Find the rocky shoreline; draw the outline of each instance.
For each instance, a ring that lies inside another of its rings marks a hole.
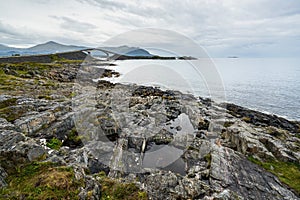
[[[231,104],[226,105],[174,91],[163,91],[158,88],[135,85],[114,84],[107,81],[92,82],[93,78],[119,76],[117,72],[105,69],[95,69],[83,66],[74,61],[61,61],[48,64],[28,63],[0,63],[0,78],[3,82],[0,91],[0,199],[45,199],[50,196],[55,199],[55,192],[62,199],[131,199],[299,199],[300,189],[300,123],[250,110]],[[84,77],[78,80],[78,74]]]

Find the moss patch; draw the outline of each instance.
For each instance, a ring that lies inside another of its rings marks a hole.
[[[59,150],[62,145],[62,141],[60,141],[60,140],[56,138],[52,138],[51,140],[47,142],[46,146],[52,149]]]
[[[66,167],[59,167],[52,163],[41,163],[35,162],[19,168],[18,172],[14,174],[8,176],[7,180],[8,186],[5,188],[0,189],[0,199],[78,199],[79,189],[80,187],[84,186],[83,181],[76,181],[72,168]]]
[[[102,189],[101,193],[102,195],[101,199],[106,200],[144,200],[148,199],[147,197],[147,193],[143,191],[142,191],[133,183],[124,183],[120,182],[117,180],[111,179],[106,176],[104,172],[100,172],[97,176],[99,177],[99,181],[102,185]]]
[[[69,146],[67,147],[75,148],[82,147],[83,145],[82,141],[83,137],[82,135],[79,135],[75,127],[71,130],[70,130],[66,139],[63,143],[64,146]]]
[[[278,177],[282,183],[284,183],[294,190],[297,195],[300,195],[300,165],[296,163],[288,162],[284,162],[272,160],[270,160],[263,162],[256,159],[251,156],[247,158],[252,162],[262,167],[268,171],[272,173]]]

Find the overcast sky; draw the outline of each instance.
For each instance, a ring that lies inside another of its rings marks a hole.
[[[91,46],[97,46],[106,40],[121,33],[139,28],[163,28],[183,34],[193,40],[198,44],[206,49],[209,54],[214,57],[238,56],[245,57],[300,57],[300,0],[294,0],[190,0],[117,0],[113,1],[107,0],[18,0],[0,0],[0,44],[22,47],[33,45],[51,40],[65,44],[71,44]]]

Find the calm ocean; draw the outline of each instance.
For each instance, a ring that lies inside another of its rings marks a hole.
[[[158,86],[164,89],[173,89],[191,93],[197,96],[217,98],[217,100],[230,102],[253,109],[286,117],[286,118],[300,120],[300,59],[281,59],[277,58],[259,59],[229,58],[225,59],[213,59],[213,62],[206,60],[193,60],[189,61],[179,60],[132,60],[118,61],[114,62],[118,66],[110,67],[118,71],[122,74],[119,78],[114,78],[114,82],[133,83]]]

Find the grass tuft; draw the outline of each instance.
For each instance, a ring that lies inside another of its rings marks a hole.
[[[256,159],[251,156],[247,159],[254,163],[260,166],[277,176],[281,182],[285,184],[295,191],[296,194],[297,192],[297,195],[300,195],[300,165],[296,163],[289,162],[285,162],[273,160],[268,160],[264,162]]]
[[[136,185],[135,183],[124,183],[117,181],[119,180],[114,180],[106,176],[104,172],[101,172],[97,175],[102,186],[101,196],[103,200],[145,200],[149,198],[147,198],[147,194],[145,191],[141,191]]]
[[[46,146],[52,149],[59,150],[62,145],[62,141],[61,141],[57,138],[53,138],[48,142],[47,142]]]
[[[18,168],[18,172],[8,176],[7,180],[8,186],[4,188],[0,189],[0,199],[78,199],[79,188],[85,185],[84,184],[83,181],[79,181],[75,179],[74,173],[72,168],[61,166],[60,167],[53,163],[46,162],[46,163],[35,162]]]

